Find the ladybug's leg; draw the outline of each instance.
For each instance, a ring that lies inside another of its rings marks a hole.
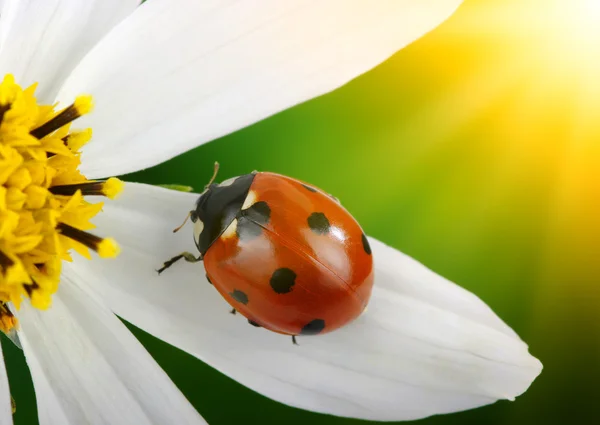
[[[176,262],[183,258],[188,262],[195,263],[203,260],[202,255],[195,257],[195,255],[191,253],[187,252],[184,252],[176,256],[165,262],[164,261],[163,267],[162,267],[156,271],[160,274],[165,270],[170,267]]]
[[[297,342],[296,337],[295,335],[292,335],[292,340],[294,345],[299,345]]]
[[[231,314],[235,315],[237,311],[234,307],[230,312]]]
[[[254,321],[250,319],[248,319],[248,323],[253,326],[256,327],[261,327],[261,325]]]

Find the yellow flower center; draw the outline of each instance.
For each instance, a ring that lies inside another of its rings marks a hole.
[[[5,303],[11,302],[18,308],[23,297],[28,298],[34,307],[45,310],[50,304],[52,295],[59,286],[62,260],[71,261],[70,249],[90,259],[89,249],[96,251],[100,257],[115,257],[118,253],[118,247],[112,239],[104,239],[86,232],[95,227],[89,222],[102,208],[102,203],[90,204],[83,199],[87,195],[101,195],[112,199],[120,193],[123,183],[114,177],[104,181],[90,181],[77,170],[80,164],[79,149],[91,139],[91,129],[70,132],[71,122],[92,109],[91,96],[78,96],[73,104],[57,112],[54,105],[38,105],[34,96],[36,83],[24,90],[16,84],[12,75],[6,75],[0,86],[0,330],[9,331],[17,325]]]

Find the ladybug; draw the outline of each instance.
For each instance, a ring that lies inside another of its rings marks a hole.
[[[207,279],[233,308],[232,313],[240,312],[251,325],[262,327],[277,333],[291,335],[295,344],[297,335],[315,335],[330,332],[347,324],[359,316],[366,307],[371,294],[374,277],[372,253],[366,236],[358,223],[339,201],[316,187],[290,177],[268,172],[254,172],[227,180],[219,184],[214,183],[218,167],[215,163],[215,173],[188,216],[194,224],[194,240],[200,255],[185,252],[165,262],[159,274],[182,258],[189,262],[203,261]]]

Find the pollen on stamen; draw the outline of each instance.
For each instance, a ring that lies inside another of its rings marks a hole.
[[[16,326],[16,321],[6,306],[10,302],[18,309],[22,299],[28,299],[35,308],[44,309],[50,306],[52,295],[59,287],[62,260],[72,261],[71,250],[91,259],[89,250],[96,251],[99,257],[112,258],[119,254],[119,247],[113,239],[100,237],[88,232],[93,226],[90,221],[102,209],[102,203],[88,203],[85,196],[102,196],[113,200],[123,190],[123,183],[114,177],[104,181],[90,181],[78,171],[81,160],[78,150],[92,138],[91,129],[71,131],[73,121],[92,110],[92,96],[86,95],[78,96],[72,104],[57,112],[52,105],[38,105],[34,95],[36,84],[24,90],[16,84],[12,75],[6,75],[0,83],[0,330],[7,333]]]
[[[120,249],[117,243],[111,238],[104,238],[98,245],[97,251],[98,255],[102,258],[114,258],[120,253]]]
[[[124,183],[117,178],[111,177],[104,184],[102,190],[104,195],[110,199],[116,199],[120,195],[124,188]]]
[[[74,103],[74,106],[80,116],[88,113],[92,111],[93,107],[93,101],[92,96],[88,95],[82,95],[77,97]]]

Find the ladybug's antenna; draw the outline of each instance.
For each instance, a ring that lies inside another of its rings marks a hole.
[[[185,218],[182,224],[178,227],[174,229],[173,228],[173,233],[175,233],[179,231],[187,222],[191,215],[192,211],[190,211]]]
[[[213,183],[216,178],[219,168],[219,163],[217,162],[215,162],[214,167],[214,171],[212,176],[210,180],[206,186],[205,185],[205,189],[208,189],[211,184]]]
[[[205,190],[207,190],[212,183],[213,183],[216,178],[219,168],[219,163],[215,161],[214,167],[214,171],[212,176],[210,180],[206,186],[205,185]],[[173,230],[173,234],[179,231],[187,222],[191,215],[193,211],[190,211],[185,218],[182,224],[178,227]]]

